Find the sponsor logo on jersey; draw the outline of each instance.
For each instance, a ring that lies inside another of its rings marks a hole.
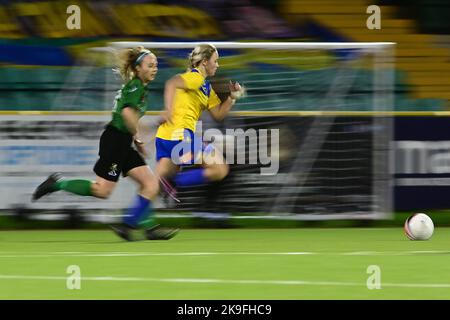
[[[110,172],[109,170],[108,175],[116,177],[114,176],[117,176],[117,171],[116,173],[117,167],[118,165],[115,163],[113,163],[110,168]]]
[[[211,86],[210,82],[206,80],[205,80],[201,87],[200,86],[200,90],[205,96],[209,97],[210,96]]]

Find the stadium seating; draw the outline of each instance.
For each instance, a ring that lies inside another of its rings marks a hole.
[[[370,30],[364,27],[369,16],[366,12],[368,6],[374,4],[373,1],[359,0],[350,0],[338,5],[334,1],[326,0],[285,0],[280,10],[288,21],[295,23],[305,19],[305,17],[311,18],[332,30],[339,33],[350,41],[392,41],[397,42],[396,55],[396,66],[407,73],[407,82],[410,86],[410,99],[420,99],[412,105],[422,102],[423,110],[433,109],[444,106],[448,108],[450,99],[450,49],[437,46],[433,35],[417,33],[417,26],[414,20],[396,17],[400,8],[393,6],[380,6],[381,12],[381,30]],[[404,109],[402,99],[402,104],[395,106],[399,109]],[[416,109],[413,105],[411,109]]]
[[[18,68],[13,66],[0,68],[0,87],[4,92],[0,98],[0,110],[109,110],[112,106],[112,100],[104,101],[103,93],[112,96],[120,86],[118,79],[113,79],[110,68],[96,69],[64,67],[59,68],[37,67]],[[296,108],[291,106],[288,110],[315,110],[324,94],[322,90],[328,86],[333,78],[333,70],[318,70],[304,71],[295,79],[278,80],[276,85],[294,85],[297,90],[290,95],[296,100]],[[436,98],[427,98],[419,99],[410,97],[409,93],[412,87],[407,80],[406,73],[398,69],[395,74],[396,110],[443,110],[444,102]],[[287,94],[273,87],[273,80],[269,74],[254,75],[245,73],[245,69],[228,71],[239,76],[234,78],[242,83],[251,83],[258,80],[259,91],[273,92],[272,100],[277,102],[277,95]],[[174,68],[160,70],[157,79],[150,85],[150,110],[159,110],[163,107],[162,92],[166,79],[181,70]],[[265,98],[250,95],[246,100],[246,104],[238,109],[243,110],[286,110],[286,105],[282,103],[268,105]],[[371,71],[364,71],[360,70],[352,82],[351,91],[356,92],[368,92],[373,85],[373,75]],[[347,100],[348,105],[343,110],[370,110],[372,101],[357,94],[353,94]],[[54,100],[62,89],[73,93],[70,99],[63,100],[63,105],[55,105],[61,102]],[[107,75],[109,84],[105,83]]]
[[[331,33],[337,34],[345,41],[394,41],[399,43],[396,50],[395,93],[395,110],[407,111],[424,110],[448,110],[450,98],[450,49],[436,45],[434,35],[417,33],[416,21],[398,14],[398,8],[394,4],[398,1],[389,1],[390,5],[381,6],[382,21],[381,30],[370,30],[365,27],[368,15],[366,11],[368,5],[373,4],[366,0],[350,0],[338,5],[333,0],[288,0],[279,2],[278,7],[280,13],[291,26],[309,20],[323,26]],[[42,39],[42,49],[47,60],[35,58],[33,66],[27,66],[6,64],[0,67],[0,110],[108,110],[111,106],[111,97],[119,87],[119,82],[111,77],[110,69],[106,68],[96,72],[76,65],[77,54],[73,54],[74,43],[68,42],[68,46],[51,46],[51,39]],[[324,86],[333,78],[327,69],[310,70],[306,65],[297,79],[276,79],[279,86],[294,81],[298,92],[291,95],[297,102],[296,107],[281,103],[270,106],[264,99],[249,95],[245,103],[238,107],[242,110],[262,109],[285,110],[313,110],[319,106],[320,94],[310,92]],[[261,68],[274,69],[289,67],[289,62],[278,59],[279,65],[267,63],[265,55],[248,62],[241,58],[225,57],[239,66],[239,70],[226,70],[231,74],[239,74],[238,80],[243,83],[262,81],[259,86],[271,93],[274,101],[281,100],[289,94],[269,87],[272,79],[246,71]],[[373,75],[370,70],[364,71],[360,70],[351,86],[352,97],[347,99],[347,110],[369,110],[371,101],[361,94],[372,87]],[[150,87],[151,102],[150,110],[159,110],[162,106],[161,91],[166,80],[172,75],[181,71],[179,62],[185,59],[184,55],[173,57],[173,61],[160,61],[160,63],[167,63],[175,68],[161,68],[157,78]],[[54,100],[62,89],[72,94],[63,101]],[[26,49],[8,48],[23,53]],[[89,46],[83,43],[80,52]],[[146,10],[150,12],[153,6],[146,6]],[[62,66],[52,66],[52,62]],[[44,66],[38,62],[50,64]],[[50,61],[48,57],[56,57]],[[166,7],[157,7],[162,10]],[[40,57],[35,54],[31,57]]]

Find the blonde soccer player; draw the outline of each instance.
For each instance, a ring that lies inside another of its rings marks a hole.
[[[129,241],[136,240],[132,235],[132,229],[144,229],[143,236],[139,239],[169,239],[175,234],[177,230],[165,230],[156,226],[151,218],[152,201],[159,191],[159,182],[151,172],[144,159],[145,151],[142,143],[138,138],[138,121],[145,114],[147,107],[147,93],[146,86],[155,79],[158,69],[157,57],[150,51],[140,46],[135,48],[122,51],[119,55],[119,61],[117,71],[125,82],[115,99],[111,120],[107,125],[101,136],[99,146],[99,158],[93,169],[97,176],[95,181],[78,179],[69,180],[61,178],[59,174],[53,174],[36,189],[33,195],[34,201],[50,193],[61,190],[83,196],[91,196],[105,199],[109,197],[116,186],[121,174],[130,177],[140,186],[133,204],[126,212],[122,224],[112,226],[113,231],[122,238]]]
[[[223,155],[210,145],[206,146],[202,143],[201,138],[195,135],[196,124],[203,111],[208,111],[217,122],[225,118],[237,100],[245,94],[244,88],[237,83],[229,83],[230,94],[224,101],[220,100],[207,78],[215,75],[219,65],[219,53],[215,46],[208,44],[201,44],[193,49],[189,56],[189,68],[185,73],[174,76],[166,82],[164,94],[165,109],[163,113],[164,122],[158,127],[155,141],[157,162],[156,171],[162,181],[162,187],[176,200],[174,190],[165,178],[171,178],[176,187],[183,187],[206,184],[224,179],[229,172],[229,168],[223,159]],[[182,165],[201,164],[201,168],[195,168],[190,170],[178,171]]]

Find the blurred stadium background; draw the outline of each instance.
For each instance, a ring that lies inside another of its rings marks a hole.
[[[29,201],[35,186],[52,171],[59,171],[68,176],[90,178],[96,157],[98,140],[121,82],[111,74],[111,50],[121,42],[248,42],[395,43],[377,51],[364,48],[334,48],[281,50],[268,48],[249,50],[234,48],[221,50],[220,71],[216,80],[234,79],[249,86],[249,96],[237,104],[232,115],[221,124],[213,124],[208,117],[203,118],[204,128],[233,129],[280,129],[280,172],[275,176],[260,176],[261,165],[233,165],[228,179],[210,188],[194,188],[180,191],[181,203],[157,202],[157,217],[166,224],[185,227],[267,227],[400,226],[409,214],[419,210],[430,214],[437,225],[444,226],[450,223],[450,107],[450,3],[445,0],[387,0],[383,1],[281,0],[255,1],[246,0],[124,1],[3,1],[0,8],[0,229],[85,228],[104,228],[104,224],[114,220],[129,203],[135,187],[122,180],[112,199],[103,201],[60,194],[52,195],[35,204]],[[150,149],[158,111],[162,109],[162,90],[169,77],[184,70],[188,49],[150,48],[158,55],[160,69],[156,81],[150,85],[149,113],[145,118]],[[19,249],[18,242],[33,242],[41,237],[70,236],[58,234],[11,234],[11,243],[3,242],[3,253]],[[372,30],[366,27],[368,5],[377,5],[381,10],[381,28]],[[66,24],[69,5],[78,5],[81,11],[81,28],[70,30]],[[373,250],[382,248],[379,243],[365,244],[364,236],[350,234],[339,234],[336,239],[356,238]],[[266,238],[278,244],[273,250],[296,250],[293,245],[287,249],[275,233]],[[192,297],[233,298],[232,293],[213,295],[208,290]],[[42,243],[28,250],[57,251],[63,248]],[[290,293],[279,298],[303,298],[309,295]],[[421,246],[429,250],[444,248],[445,238],[436,246]],[[102,240],[101,233],[86,237],[99,244]],[[157,247],[161,252],[179,249],[176,242],[169,248]],[[195,233],[187,232],[187,242],[195,240]],[[250,157],[248,148],[235,150]],[[285,240],[292,244],[296,236],[287,235]],[[407,250],[412,248],[391,246],[392,250]],[[115,251],[100,245],[95,250]],[[80,242],[70,248],[82,251]],[[394,293],[391,297],[402,297],[403,291]],[[168,293],[149,297],[168,298]],[[245,298],[265,296],[249,293]],[[140,244],[130,250],[145,250]],[[393,242],[397,237],[385,230]],[[319,291],[315,297],[329,297]],[[74,233],[74,238],[87,236]]]

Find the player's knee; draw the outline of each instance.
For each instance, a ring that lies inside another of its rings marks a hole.
[[[94,196],[98,198],[104,199],[108,199],[111,195],[113,190],[109,188],[99,187],[93,187],[92,191]]]
[[[107,199],[111,196],[112,192],[112,190],[102,190],[99,194],[99,198],[106,199]]]
[[[219,166],[221,166],[221,180],[223,180],[229,173],[229,165],[227,164],[223,164]]]
[[[159,190],[159,185],[158,183],[148,182],[149,183],[144,183],[141,187],[141,191],[139,192],[148,198],[152,199],[154,196],[158,194]]]
[[[222,180],[228,175],[229,171],[229,165],[227,164],[216,164],[215,166],[214,164],[213,174],[211,178],[213,179],[210,179],[214,181],[218,181]]]

